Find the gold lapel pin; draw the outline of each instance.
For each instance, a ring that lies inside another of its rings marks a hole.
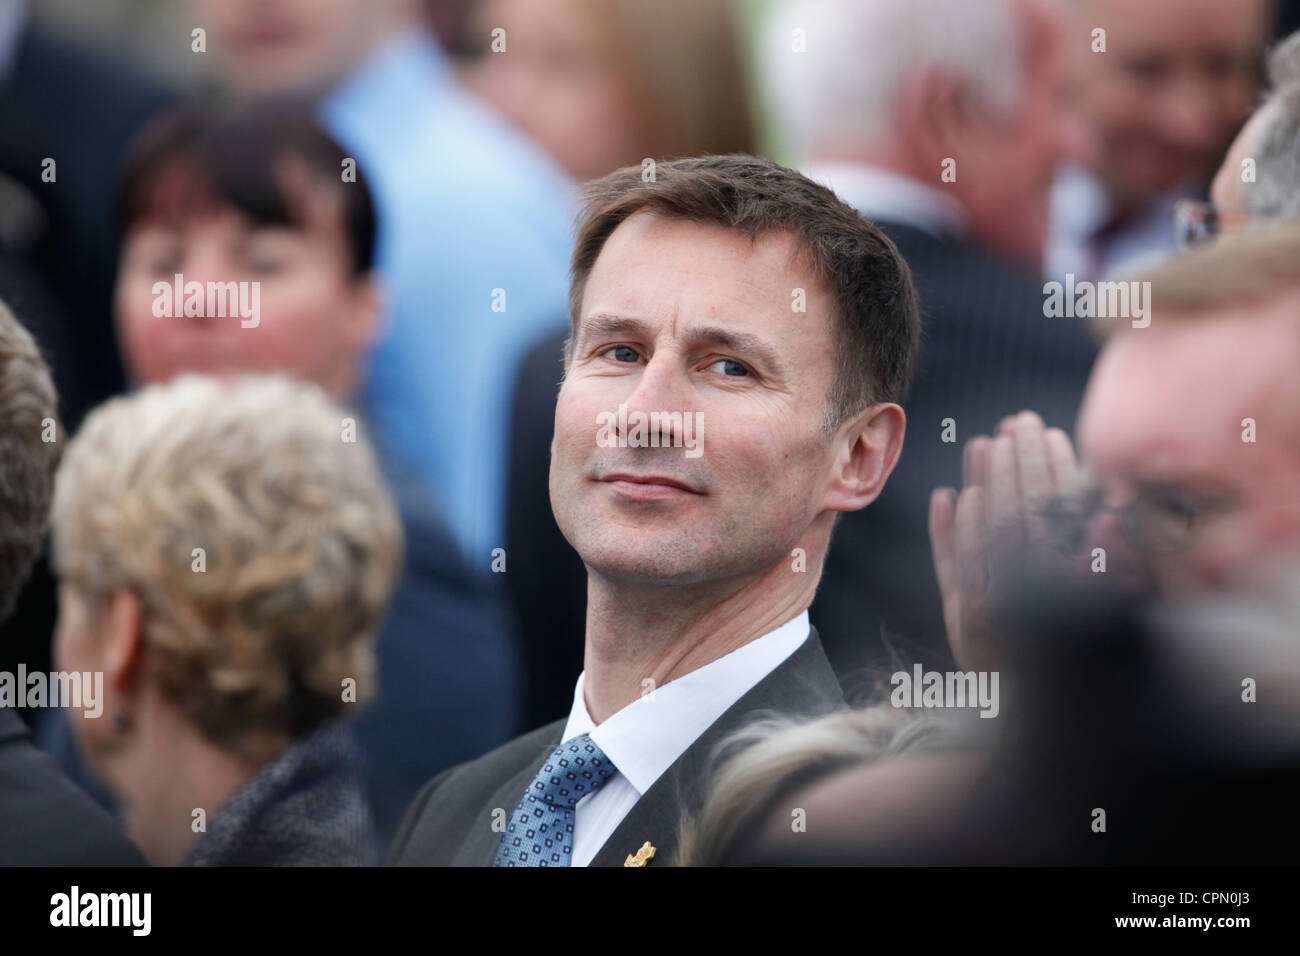
[[[630,854],[625,858],[624,867],[645,867],[649,861],[655,857],[656,853],[656,848],[647,840],[636,853],[635,855]]]

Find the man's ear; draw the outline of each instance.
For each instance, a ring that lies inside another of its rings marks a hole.
[[[119,691],[130,691],[137,685],[141,677],[143,657],[142,622],[142,607],[138,596],[129,589],[118,589],[109,596],[100,610],[102,626],[100,630],[103,651],[102,658],[106,680],[110,686]]]
[[[893,403],[874,404],[840,425],[834,439],[835,459],[823,507],[828,510],[849,512],[858,510],[870,504],[879,496],[900,455],[904,440],[906,417],[901,407]]]
[[[955,142],[964,138],[964,132],[971,119],[968,97],[961,83],[948,74],[937,70],[929,70],[917,76],[908,84],[899,101],[896,127],[906,153],[917,168],[933,170],[934,182],[939,182],[942,160],[955,154]]]

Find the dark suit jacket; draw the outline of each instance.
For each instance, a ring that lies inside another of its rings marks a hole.
[[[57,769],[52,760],[32,745],[26,726],[12,708],[0,708],[0,866],[145,866],[145,860],[114,820],[96,805]]]
[[[693,813],[699,806],[714,749],[723,738],[763,713],[813,717],[823,715],[843,705],[842,693],[814,628],[805,642],[786,660],[745,694],[697,739],[639,800],[592,860],[592,866],[619,866],[647,840],[658,850],[654,860],[668,862],[676,854],[679,825],[685,813]],[[530,781],[561,740],[566,720],[562,719],[532,732],[472,762],[441,773],[420,792],[396,838],[390,859],[394,865],[491,866],[502,834],[493,828],[494,810],[503,810],[507,817],[516,809]]]
[[[938,238],[912,227],[880,222],[912,270],[922,313],[923,333],[915,379],[903,406],[908,418],[903,452],[880,498],[865,509],[842,516],[834,535],[811,615],[851,701],[864,686],[857,677],[875,667],[894,668],[893,654],[904,661],[922,660],[945,669],[949,660],[928,534],[928,509],[931,489],[941,486],[961,487],[962,449],[976,434],[991,434],[1002,417],[1027,409],[1037,411],[1047,423],[1071,433],[1096,350],[1084,320],[1044,317],[1042,278],[1029,269],[966,241]],[[943,419],[955,420],[955,441],[943,442]]]
[[[49,365],[58,396],[62,438],[73,433],[89,409],[123,390],[124,377],[111,318],[118,243],[113,213],[113,191],[119,160],[131,136],[171,98],[128,67],[34,29],[25,29],[8,72],[0,81],[0,174],[36,203],[40,213],[17,241],[0,227],[0,295],[36,339]],[[48,670],[51,665],[50,639],[57,611],[55,585],[46,555],[41,555],[13,613],[0,626],[0,669],[11,670],[21,661],[31,669]],[[46,157],[56,160],[56,181],[42,181],[43,162]],[[0,221],[9,220],[11,211],[0,206]]]

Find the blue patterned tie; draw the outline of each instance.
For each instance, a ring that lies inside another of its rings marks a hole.
[[[569,866],[573,847],[575,806],[584,797],[595,791],[619,771],[602,751],[585,733],[559,745],[542,767],[508,822],[492,866]]]

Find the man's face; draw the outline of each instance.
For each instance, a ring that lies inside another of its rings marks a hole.
[[[352,275],[340,226],[305,229],[257,226],[232,207],[214,206],[177,221],[143,220],[129,230],[124,244],[116,289],[115,310],[119,340],[131,379],[138,384],[165,382],[186,371],[219,374],[279,372],[316,383],[342,399],[355,390],[363,355],[375,331],[375,303],[370,280]],[[259,313],[255,324],[237,314],[193,316],[176,313],[173,294],[172,315],[160,315],[153,284],[161,282],[172,288],[179,272],[183,283],[244,283],[250,300],[256,282]]]
[[[1144,492],[1148,501],[1163,504],[1162,517],[1175,523],[1185,517],[1187,505],[1210,508],[1194,525],[1187,547],[1179,552],[1148,555],[1158,582],[1168,591],[1221,583],[1270,553],[1300,549],[1300,377],[1295,360],[1300,353],[1300,296],[1298,292],[1253,307],[1153,322],[1149,328],[1118,331],[1105,347],[1091,377],[1080,416],[1078,432],[1082,459],[1102,483],[1108,505],[1123,506]],[[1254,442],[1249,439],[1247,418],[1254,422]],[[1115,542],[1126,550],[1133,542]]]
[[[207,29],[212,50],[224,58],[231,82],[245,90],[260,93],[294,93],[319,91],[347,73],[357,62],[370,35],[366,27],[376,13],[375,7],[393,6],[393,0],[193,0],[197,25]]]
[[[1064,23],[1057,15],[1039,3],[1027,0],[1017,5],[1026,55],[1017,108],[1007,116],[989,113],[971,124],[953,158],[957,160],[956,181],[952,186],[970,215],[973,231],[983,242],[1023,261],[1040,264],[1047,233],[1050,188],[1058,167],[1067,160],[1081,160],[1089,151],[1088,131],[1075,107],[1066,53]]]
[[[1082,9],[1085,28],[1106,30],[1106,52],[1092,52],[1087,44],[1075,51],[1083,60],[1083,107],[1100,134],[1099,173],[1113,196],[1121,205],[1137,206],[1184,181],[1203,181],[1211,175],[1231,139],[1253,107],[1259,80],[1258,63],[1268,30],[1268,4],[1262,0],[1087,0]]]
[[[550,496],[559,526],[592,571],[612,578],[685,584],[758,575],[785,558],[825,507],[833,454],[832,436],[821,428],[834,369],[830,295],[794,255],[795,242],[786,234],[767,234],[754,243],[731,230],[637,213],[614,229],[588,277],[570,364],[558,400],[550,477]],[[694,414],[700,454],[691,458],[684,447],[634,447],[633,415],[654,412]],[[601,439],[599,424],[626,404],[629,430],[617,426],[623,448]],[[794,289],[805,291],[807,312],[792,311]],[[639,481],[669,479],[683,487]]]

